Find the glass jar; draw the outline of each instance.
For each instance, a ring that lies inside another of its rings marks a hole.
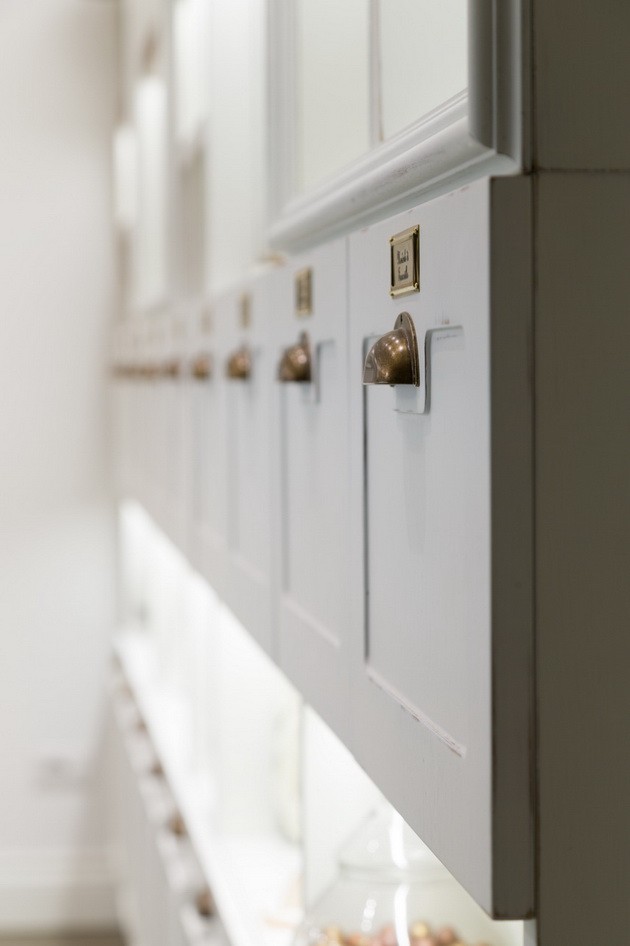
[[[308,913],[296,934],[293,946],[523,946],[523,924],[516,922],[493,922],[477,905],[391,807],[387,805],[370,816],[340,851],[338,878]]]

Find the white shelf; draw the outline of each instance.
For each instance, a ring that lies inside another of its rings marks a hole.
[[[301,850],[278,835],[235,836],[221,834],[217,829],[213,802],[216,796],[211,780],[190,770],[190,723],[188,709],[183,700],[160,684],[155,653],[146,633],[133,628],[125,628],[115,637],[114,648],[145,724],[174,800],[186,824],[191,843],[206,881],[211,889],[222,921],[232,946],[289,946],[299,917],[298,911],[287,908],[286,899],[301,873]]]

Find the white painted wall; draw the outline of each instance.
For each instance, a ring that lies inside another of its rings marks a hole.
[[[106,375],[109,323],[115,302],[110,185],[111,135],[115,113],[116,5],[112,2],[89,3],[84,0],[6,0],[0,6],[0,378],[0,738],[0,928],[109,921],[112,913],[103,852],[105,830],[98,759],[103,739],[103,674],[115,604],[113,573],[113,524],[107,432]]]

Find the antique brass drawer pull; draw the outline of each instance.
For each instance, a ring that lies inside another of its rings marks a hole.
[[[209,918],[214,916],[216,912],[216,909],[213,896],[209,888],[203,888],[197,895],[195,899],[195,903],[197,911],[202,918]]]
[[[226,371],[227,377],[231,379],[246,380],[250,378],[252,369],[252,363],[251,352],[247,346],[242,346],[229,357],[226,366]]]
[[[414,324],[409,313],[403,312],[398,316],[393,330],[377,340],[369,351],[365,361],[363,373],[363,384],[402,385],[420,385],[419,358],[417,340]]]
[[[209,354],[200,354],[193,359],[191,365],[191,375],[197,380],[208,380],[212,375],[212,360]]]
[[[176,359],[169,359],[162,364],[162,375],[166,378],[175,379],[179,377],[181,369],[180,361]]]
[[[306,333],[301,333],[296,344],[285,349],[278,367],[278,380],[282,382],[293,382],[306,383],[311,381],[311,358],[309,341]]]
[[[181,838],[185,837],[187,834],[187,830],[185,822],[181,814],[177,811],[172,814],[167,823],[167,827],[174,836]]]

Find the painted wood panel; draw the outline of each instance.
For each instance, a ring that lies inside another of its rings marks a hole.
[[[227,466],[227,551],[225,597],[229,606],[266,651],[273,650],[272,587],[273,549],[271,490],[272,435],[271,431],[270,400],[275,368],[275,353],[270,337],[270,289],[268,280],[259,279],[246,286],[247,308],[243,308],[242,293],[230,294],[217,309],[216,317],[226,341],[226,360],[222,368],[225,374],[229,357],[241,348],[246,350],[251,363],[247,378],[225,378],[225,462]]]
[[[309,701],[342,736],[348,738],[348,686],[346,652],[349,621],[349,508],[347,263],[346,240],[338,240],[294,260],[275,276],[278,358],[305,333],[311,361],[311,382],[275,382],[274,422],[278,437],[276,482],[280,553],[278,573],[279,597],[279,663]],[[296,317],[296,273],[311,272],[312,312]]]
[[[630,870],[630,818],[627,800],[630,777],[627,724],[630,713],[628,678],[628,619],[630,603],[628,522],[630,518],[630,440],[628,375],[630,271],[626,258],[630,235],[630,174],[541,174],[537,188],[536,431],[536,528],[539,821],[539,917],[541,946],[570,941],[582,946],[600,935],[611,941],[624,940],[630,918],[625,882]]]

